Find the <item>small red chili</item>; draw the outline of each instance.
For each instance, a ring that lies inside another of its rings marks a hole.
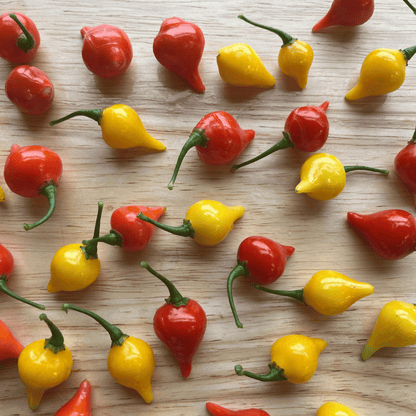
[[[394,160],[395,169],[399,177],[412,191],[416,193],[416,129],[412,138],[408,143],[407,146],[402,149],[396,156]]]
[[[253,409],[255,408],[250,409],[234,411],[225,408],[214,403],[208,402],[206,404],[206,408],[209,413],[214,416],[271,416],[266,411],[259,409]]]
[[[82,58],[87,68],[96,75],[103,78],[110,78],[115,77],[125,72],[129,67],[133,57],[133,49],[129,38],[123,30],[114,26],[104,24],[94,27],[83,27],[80,32],[84,40],[82,51]]]
[[[11,331],[4,322],[0,320],[0,361],[12,358],[18,358],[20,354],[23,349],[23,347],[19,341],[15,338]]]
[[[275,281],[283,274],[286,264],[287,258],[291,256],[295,249],[290,246],[284,246],[270,239],[259,236],[251,236],[242,241],[239,246],[237,254],[237,264],[228,276],[227,287],[228,297],[237,327],[242,328],[243,326],[238,318],[234,303],[232,292],[232,286],[235,279],[242,275],[254,284],[259,284],[266,285]]]
[[[206,115],[201,119],[193,130],[189,138],[181,150],[172,178],[168,186],[169,189],[172,189],[183,160],[186,154],[192,147],[196,147],[198,157],[205,163],[211,165],[224,165],[234,161],[254,138],[255,134],[254,130],[243,130],[234,118],[229,113],[222,111],[217,111]]]
[[[363,234],[377,254],[388,260],[395,260],[403,258],[414,252],[416,248],[416,221],[412,214],[406,211],[398,209],[391,209],[377,212],[372,214],[362,215],[348,211],[347,217],[348,223]]]
[[[62,162],[59,156],[51,150],[45,147],[36,145],[20,147],[16,143],[11,148],[10,153],[6,161],[4,169],[4,178],[11,191],[23,197],[30,198],[34,198],[41,194],[47,197],[49,204],[49,208],[47,214],[40,220],[32,224],[24,224],[24,230],[30,230],[40,225],[50,218],[54,211],[56,204],[56,190],[62,175]]]
[[[156,58],[164,67],[182,77],[198,92],[204,92],[205,88],[199,74],[198,68],[203,52],[205,44],[204,36],[200,28],[196,25],[176,17],[172,17],[164,20],[157,35],[154,40],[153,45],[153,51]]]
[[[63,406],[55,413],[55,416],[91,416],[91,386],[88,380],[84,380],[80,385],[77,391],[73,397]]]
[[[24,15],[16,12],[17,13],[5,13],[0,16],[0,56],[10,62],[20,64],[28,62],[35,56],[40,44],[40,36],[35,24],[31,19]]]
[[[282,138],[278,143],[259,155],[247,161],[232,167],[235,170],[261,159],[279,150],[292,147],[307,152],[315,152],[323,147],[327,140],[329,132],[329,123],[326,115],[326,111],[329,105],[328,100],[319,106],[307,106],[294,109],[289,115],[286,120]]]
[[[170,295],[165,304],[156,311],[153,322],[155,332],[158,337],[169,349],[179,363],[183,378],[187,378],[190,374],[192,369],[192,360],[202,340],[205,333],[207,322],[206,314],[201,306],[195,301],[188,298],[184,298],[170,281],[155,271],[146,262],[141,262],[141,267],[145,268],[152,274],[164,283],[168,288]]]
[[[22,111],[28,114],[35,115],[40,115],[44,113],[51,107],[54,96],[54,89],[52,83],[46,74],[41,70],[33,66],[25,65],[20,65],[12,70],[6,81],[5,88],[6,94],[10,101],[18,107]]]

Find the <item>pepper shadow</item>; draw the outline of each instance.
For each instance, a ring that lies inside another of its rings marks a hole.
[[[364,36],[363,31],[366,32],[366,30],[359,26],[349,26],[335,25],[330,27],[323,29],[318,32],[313,32],[313,36],[318,36],[324,37],[322,36],[330,37],[332,42],[345,43],[349,43],[353,42],[357,38]]]
[[[239,103],[247,101],[259,95],[275,88],[275,86],[268,88],[245,86],[240,87],[231,85],[223,82],[224,86],[220,88],[217,95],[231,103]]]
[[[107,95],[114,95],[125,98],[130,96],[133,93],[136,80],[135,71],[135,65],[133,61],[129,68],[123,73],[115,77],[111,78],[102,78],[94,74],[94,82],[96,87],[102,94]]]
[[[203,94],[203,92],[197,91],[190,86],[186,80],[177,74],[169,70],[162,65],[158,65],[157,74],[159,80],[163,86],[171,90],[178,92],[182,92],[188,90],[197,94]]]

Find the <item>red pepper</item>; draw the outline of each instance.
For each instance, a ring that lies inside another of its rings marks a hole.
[[[0,320],[0,361],[12,358],[18,358],[20,354],[23,349],[23,347],[20,343],[14,336],[10,330],[4,322]]]
[[[20,65],[12,70],[6,81],[5,88],[6,94],[10,101],[18,107],[22,111],[28,114],[35,115],[40,115],[46,112],[51,106],[54,96],[54,89],[52,83],[46,74],[41,70],[33,66],[25,65]]]
[[[259,284],[266,285],[275,281],[283,274],[286,264],[287,258],[291,256],[295,249],[290,246],[284,246],[270,239],[259,236],[251,236],[242,241],[239,246],[237,254],[237,264],[228,276],[227,287],[228,297],[237,327],[241,328],[243,327],[237,315],[232,294],[232,284],[236,278],[243,276],[254,284]]]
[[[192,147],[196,147],[198,157],[205,163],[211,165],[224,165],[230,163],[239,156],[254,138],[255,134],[254,130],[243,130],[234,118],[229,113],[222,111],[217,111],[206,115],[201,119],[193,130],[188,140],[183,147],[181,151],[171,180],[168,186],[169,189],[172,189],[182,162],[186,154]]]
[[[416,129],[412,139],[408,142],[407,146],[402,149],[396,156],[394,160],[395,169],[399,177],[412,191],[416,193]]]
[[[374,0],[334,0],[327,14],[312,28],[312,32],[317,32],[325,28],[336,25],[353,26],[361,25],[369,20],[373,14],[374,10]]]
[[[91,386],[88,380],[84,380],[80,385],[75,395],[63,406],[55,413],[55,416],[91,416]]]
[[[362,215],[348,211],[347,218],[349,223],[364,235],[374,250],[382,257],[388,260],[395,260],[403,258],[414,252],[416,248],[416,221],[412,214],[406,211],[397,209],[390,209],[366,215]]]
[[[198,92],[204,92],[205,88],[199,74],[198,68],[203,52],[205,44],[204,36],[200,28],[196,25],[176,17],[172,17],[164,20],[157,35],[154,40],[153,45],[153,51],[156,58],[164,67],[182,77]]]
[[[289,115],[286,120],[282,139],[276,144],[256,157],[237,165],[232,166],[234,170],[252,163],[265,157],[279,150],[293,147],[306,152],[313,152],[319,150],[326,142],[329,132],[329,123],[326,115],[326,111],[329,105],[327,100],[319,106],[307,106],[294,109]]]
[[[10,62],[20,64],[28,62],[35,56],[40,44],[40,36],[35,24],[30,18],[20,13],[5,13],[0,16],[0,56]]]
[[[125,72],[129,67],[133,57],[133,51],[131,43],[126,33],[121,29],[114,26],[104,24],[94,27],[83,27],[80,32],[84,40],[82,51],[82,58],[87,68],[96,75],[103,78],[110,78],[115,77]]]
[[[155,271],[146,262],[141,262],[141,267],[145,268],[166,285],[169,291],[170,295],[165,304],[156,311],[153,322],[155,332],[158,337],[169,349],[179,363],[181,371],[183,377],[186,378],[190,375],[192,367],[192,360],[202,340],[205,333],[207,322],[206,315],[202,307],[195,301],[191,299],[183,297],[169,280]]]
[[[9,250],[5,248],[1,243],[0,246],[0,291],[14,298],[44,311],[45,307],[44,306],[30,301],[17,295],[9,289],[8,289],[6,285],[13,270],[14,260],[12,255]]]
[[[207,410],[211,415],[216,416],[271,416],[266,411],[259,409],[253,409],[255,408],[250,409],[235,411],[230,410],[216,404],[208,402],[206,405]]]

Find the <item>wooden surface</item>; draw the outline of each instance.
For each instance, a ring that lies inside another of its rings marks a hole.
[[[337,400],[354,409],[359,416],[382,415],[416,415],[416,347],[382,349],[365,363],[359,357],[382,306],[391,299],[416,302],[416,264],[414,255],[393,263],[382,259],[346,224],[346,212],[370,213],[394,207],[414,212],[414,196],[398,178],[393,165],[394,157],[412,136],[416,123],[416,62],[410,61],[403,87],[388,95],[349,103],[343,98],[357,80],[364,57],[378,47],[398,49],[416,45],[416,18],[401,0],[377,0],[373,17],[363,27],[330,29],[313,35],[310,28],[329,10],[330,1],[207,1],[91,0],[87,2],[0,0],[1,12],[20,11],[36,22],[43,42],[32,64],[45,71],[55,86],[54,106],[42,117],[25,116],[0,93],[0,163],[3,167],[12,144],[41,144],[59,153],[65,166],[56,211],[49,221],[33,231],[23,231],[23,223],[38,220],[47,210],[46,198],[26,199],[11,193],[1,178],[7,201],[1,205],[1,243],[13,253],[15,267],[9,287],[25,297],[46,304],[48,316],[59,326],[74,357],[73,373],[67,381],[45,393],[36,415],[52,416],[74,393],[85,377],[93,384],[92,408],[94,416],[131,415],[206,416],[205,403],[211,401],[235,410],[253,407],[262,408],[274,416],[313,415],[326,400]],[[194,126],[207,113],[221,109],[234,115],[243,128],[256,130],[256,138],[237,161],[253,157],[280,139],[286,117],[295,107],[329,102],[330,136],[322,151],[335,155],[346,165],[361,164],[390,169],[390,176],[356,172],[348,174],[346,188],[335,200],[320,202],[294,192],[302,163],[310,155],[287,149],[233,173],[229,166],[214,168],[204,165],[193,150],[187,155],[173,191],[167,188],[178,153]],[[201,199],[216,199],[228,205],[244,205],[246,211],[226,240],[211,249],[157,229],[150,245],[141,252],[127,253],[117,247],[98,246],[103,270],[95,283],[81,292],[49,294],[46,289],[51,259],[60,247],[92,236],[98,200],[105,202],[101,231],[108,232],[111,212],[122,205],[167,206],[163,222],[179,226],[190,205]],[[299,290],[317,270],[332,269],[375,286],[375,292],[339,316],[325,317],[298,303],[255,291],[240,278],[234,286],[236,304],[244,329],[236,329],[228,303],[225,284],[230,270],[235,266],[238,244],[249,235],[262,235],[296,248],[282,277],[269,287]],[[139,265],[142,260],[173,281],[183,294],[200,302],[209,317],[206,335],[196,355],[191,376],[185,381],[170,353],[153,332],[153,315],[167,296],[167,289]],[[154,401],[147,405],[134,390],[122,387],[111,378],[106,365],[110,342],[107,333],[91,319],[72,311],[67,315],[59,309],[65,301],[93,310],[129,334],[147,341],[155,351],[156,366],[152,381]],[[153,56],[152,44],[163,20],[174,15],[197,24],[205,35],[206,44],[200,70],[207,92],[199,95],[159,64]],[[92,120],[79,118],[51,128],[47,123],[77,109],[103,108],[122,102],[136,109],[149,133],[167,145],[166,153],[142,154],[136,150],[114,151],[102,141],[99,127]],[[329,344],[320,357],[317,372],[309,382],[298,386],[285,382],[263,383],[234,374],[234,366],[261,373],[267,372],[270,347],[278,337],[293,333],[323,338]],[[133,64],[123,76],[111,81],[101,80],[88,71],[81,58],[81,28],[106,23],[121,27],[129,35],[134,51]],[[237,42],[250,43],[276,78],[276,85],[268,91],[227,86],[217,73],[216,54],[221,47]],[[307,87],[303,90],[281,73],[276,63],[281,41],[276,35],[248,25],[236,17],[241,13],[258,22],[277,27],[309,43],[315,52]],[[39,311],[1,295],[0,316],[24,345],[50,335],[46,325],[38,319]],[[30,415],[25,390],[13,360],[0,373],[0,415]],[[14,65],[0,61],[0,78],[3,84]]]

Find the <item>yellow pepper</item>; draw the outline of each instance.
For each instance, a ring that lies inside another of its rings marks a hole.
[[[369,96],[378,96],[395,91],[403,84],[405,77],[405,72],[408,60],[410,60],[416,51],[416,46],[401,50],[389,49],[383,48],[377,49],[369,53],[363,62],[358,83],[353,89],[349,91],[345,97],[348,100],[355,100]]]
[[[364,348],[362,352],[362,359],[366,360],[372,356],[378,349],[385,347],[402,347],[416,344],[416,305],[407,303],[402,301],[391,301],[384,305],[381,310],[369,340]]]
[[[270,372],[265,375],[260,375],[245,371],[243,371],[240,365],[235,366],[235,371],[237,375],[242,375],[262,381],[274,381],[287,380],[294,384],[300,384],[306,382],[312,377],[316,370],[318,363],[319,354],[324,350],[327,345],[326,341],[318,338],[312,338],[302,335],[295,334],[285,336],[277,340],[273,345],[271,349],[271,364],[269,364]]]
[[[49,320],[45,314],[41,314],[39,318],[47,324],[52,334],[51,338],[39,340],[32,343],[25,347],[21,353],[18,360],[18,369],[21,380],[25,386],[30,409],[34,410],[38,407],[44,392],[48,389],[56,386],[68,379],[72,369],[73,361],[71,352],[66,348],[62,334],[56,326]]]
[[[2,188],[0,186],[0,203],[5,201],[5,194]]]
[[[79,110],[57,120],[51,121],[49,125],[53,126],[61,122],[77,116],[86,116],[96,121],[101,127],[103,140],[111,147],[115,149],[125,149],[137,147],[142,147],[150,150],[159,151],[164,151],[167,147],[155,139],[146,131],[137,113],[129,106],[122,104],[117,104],[102,110],[98,109],[90,110]]]
[[[303,289],[299,290],[286,291],[282,290],[274,290],[257,285],[259,284],[254,285],[255,288],[269,293],[293,298],[310,306],[318,312],[324,315],[330,316],[342,313],[358,300],[373,293],[375,288],[367,283],[359,282],[335,271],[329,270],[323,270],[314,274],[306,284]]]
[[[322,405],[318,410],[316,416],[357,416],[357,414],[352,410],[346,406],[340,403],[333,401],[332,402],[328,402]]]
[[[313,51],[310,45],[303,41],[294,38],[281,30],[262,25],[254,22],[239,14],[239,18],[253,25],[270,31],[278,35],[282,39],[283,43],[280,50],[278,58],[278,63],[281,70],[287,76],[295,78],[300,88],[305,88],[307,84],[308,75],[313,59]]]
[[[140,219],[156,226],[157,227],[176,235],[193,238],[197,243],[207,246],[212,246],[217,244],[223,240],[233,228],[234,222],[244,214],[245,209],[241,206],[228,207],[220,202],[212,200],[201,200],[192,205],[188,211],[182,226],[177,227],[173,227],[162,224],[140,213],[136,216]]]
[[[155,365],[153,350],[146,342],[137,338],[126,335],[117,327],[112,325],[108,322],[93,312],[70,304],[63,304],[61,309],[66,312],[70,309],[87,315],[93,318],[106,329],[110,336],[112,343],[107,362],[108,370],[115,381],[126,387],[132,388],[139,393],[146,403],[152,402],[153,398],[151,383],[151,379]]]
[[[390,171],[363,166],[343,166],[341,162],[335,156],[325,153],[317,153],[307,159],[302,166],[300,174],[301,181],[295,188],[296,193],[305,193],[312,198],[318,200],[329,200],[339,195],[344,188],[346,181],[346,173],[356,170],[362,170],[380,173],[387,176]]]

